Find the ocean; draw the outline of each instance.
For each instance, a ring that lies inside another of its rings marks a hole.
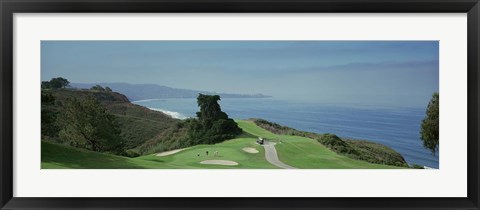
[[[409,164],[417,164],[433,168],[439,168],[439,155],[433,156],[430,151],[423,147],[420,137],[420,124],[425,115],[425,108],[358,105],[340,105],[299,102],[266,98],[239,98],[233,99],[225,98],[220,101],[221,109],[228,114],[230,118],[237,119],[260,118],[299,130],[320,133],[332,133],[338,136],[347,138],[373,141],[390,147],[401,153]],[[183,119],[194,116],[199,109],[195,99],[153,99],[149,100],[134,101],[133,103],[147,107],[154,110],[161,111],[175,118]]]

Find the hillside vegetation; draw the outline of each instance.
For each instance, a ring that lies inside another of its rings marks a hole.
[[[61,117],[60,113],[62,113],[68,100],[73,99],[82,103],[91,97],[105,107],[108,113],[115,116],[115,120],[118,124],[120,128],[120,135],[124,143],[125,150],[133,149],[143,144],[147,141],[154,139],[163,132],[179,121],[178,119],[174,119],[167,115],[160,112],[154,111],[144,107],[130,103],[128,99],[124,95],[114,92],[110,92],[94,90],[60,89],[42,89],[42,96],[48,96],[53,98],[53,102],[49,103],[42,102],[42,120],[45,118],[55,118],[47,122],[42,122],[42,130],[57,126],[56,121]],[[43,139],[54,140],[59,140],[55,132],[42,132]]]
[[[119,93],[114,92],[108,87],[103,87],[99,85],[94,86],[89,89],[80,89],[66,88],[68,81],[62,78],[53,78],[50,82],[42,82],[42,139],[99,152],[104,152],[132,157],[202,144],[213,144],[234,138],[243,132],[237,125],[226,113],[222,111],[218,102],[221,98],[217,95],[212,96],[200,94],[197,99],[200,110],[197,114],[197,118],[192,118],[185,120],[174,119],[163,113],[130,103],[127,97]],[[59,86],[55,84],[57,79],[61,82]]]

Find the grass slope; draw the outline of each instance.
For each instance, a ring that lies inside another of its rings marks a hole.
[[[276,148],[278,152],[280,160],[289,165],[299,168],[311,169],[315,168],[334,169],[351,168],[360,169],[399,168],[391,166],[374,164],[363,161],[351,159],[347,157],[339,155],[330,150],[315,140],[303,137],[283,135],[277,135],[257,126],[253,122],[247,121],[237,121],[238,125],[244,130],[244,134],[235,139],[212,145],[199,145],[187,148],[180,152],[167,156],[160,157],[155,155],[149,155],[132,158],[123,157],[84,150],[42,141],[42,169],[57,168],[120,169],[174,168],[183,169],[207,168],[218,169],[243,169],[241,168],[261,169],[278,168],[266,161],[263,147],[255,143],[256,137],[260,136],[268,139],[277,142]],[[200,163],[201,161],[213,159],[228,160],[234,161],[240,164],[236,166],[206,165]],[[252,154],[242,151],[246,147],[251,147],[255,148],[260,152]],[[219,152],[219,157],[213,157],[214,150]],[[209,156],[206,156],[205,151],[209,151]],[[200,153],[200,157],[196,156]]]
[[[100,153],[82,149],[61,145],[54,143],[42,141],[41,148],[41,168],[44,169],[126,169],[171,168],[172,166],[165,164],[159,164],[156,162],[147,161],[139,159],[136,159]]]

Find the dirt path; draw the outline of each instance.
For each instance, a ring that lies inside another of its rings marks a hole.
[[[265,140],[263,145],[265,149],[265,154],[266,160],[272,164],[281,168],[288,169],[297,169],[284,163],[279,160],[278,157],[277,152],[274,145],[275,145],[275,143],[267,141],[266,142]]]

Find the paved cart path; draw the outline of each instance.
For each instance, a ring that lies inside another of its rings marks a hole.
[[[277,152],[274,145],[275,145],[275,143],[267,141],[266,142],[265,140],[263,145],[265,149],[265,154],[266,160],[272,164],[281,168],[288,169],[297,169],[284,163],[279,160],[278,157]]]

